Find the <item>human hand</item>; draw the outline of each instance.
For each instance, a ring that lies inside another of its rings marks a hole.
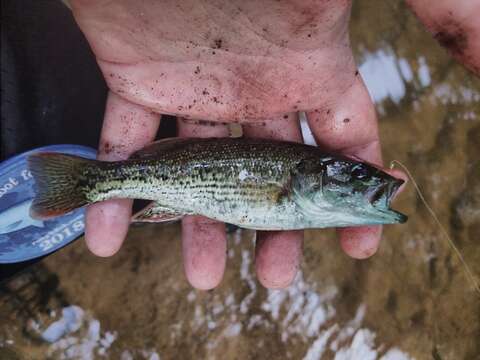
[[[447,49],[452,56],[478,76],[480,76],[480,1],[464,0],[441,0],[433,2],[426,0],[407,0],[408,4],[416,16],[420,19],[427,29],[440,44]]]
[[[99,148],[99,158],[105,160],[123,160],[155,138],[161,114],[178,115],[179,137],[217,137],[228,136],[227,122],[242,123],[244,136],[302,141],[297,111],[305,111],[309,125],[319,146],[340,153],[352,155],[378,165],[382,163],[376,116],[372,102],[355,65],[348,39],[349,1],[256,1],[252,0],[234,1],[109,1],[76,0],[71,3],[74,15],[91,46],[110,89]],[[196,288],[209,289],[218,285],[223,275],[226,261],[226,238],[224,224],[199,216],[186,216],[182,222],[182,238],[185,273],[190,283]],[[303,231],[257,232],[255,264],[258,278],[263,285],[270,288],[286,287],[293,279],[300,262],[303,237]],[[126,235],[130,221],[132,201],[118,198],[89,206],[86,216],[86,242],[91,251],[100,256],[111,256],[119,249]],[[381,226],[338,229],[341,246],[353,258],[366,258],[377,250],[381,234]]]

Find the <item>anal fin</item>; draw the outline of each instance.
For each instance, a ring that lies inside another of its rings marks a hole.
[[[167,222],[171,222],[179,220],[185,215],[176,211],[164,206],[163,206],[156,202],[149,203],[149,205],[132,216],[132,222],[150,222],[154,223]]]

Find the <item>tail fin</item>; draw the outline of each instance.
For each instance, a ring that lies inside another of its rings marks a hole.
[[[95,162],[95,161],[71,155],[44,152],[30,155],[28,159],[29,168],[35,180],[35,197],[30,208],[30,217],[37,219],[46,219],[62,215],[75,209],[86,205],[88,202],[86,195],[79,185],[79,181],[83,178],[82,173],[86,166]]]

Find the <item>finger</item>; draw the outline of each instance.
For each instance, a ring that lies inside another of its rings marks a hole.
[[[282,288],[286,287],[293,281],[300,263],[302,253],[303,239],[303,231],[283,231],[279,232],[275,231],[258,231],[257,236],[255,258],[255,264],[257,276],[262,285],[268,288]],[[243,126],[244,135],[247,137],[254,137],[302,142],[302,136],[297,114],[293,113],[279,119],[270,120],[256,125],[247,125]]]
[[[110,92],[107,101],[104,120],[100,138],[100,142],[97,159],[108,161],[125,160],[129,155],[154,139],[160,122],[160,116],[144,108],[129,102]],[[118,251],[127,233],[131,217],[132,200],[124,199],[114,199],[90,205],[86,211],[86,227],[85,236],[87,247],[95,254],[99,256],[110,256]]]
[[[308,112],[307,117],[310,127],[319,146],[329,150],[358,157],[377,165],[382,166],[382,161],[377,120],[374,107],[365,85],[358,73],[352,74],[355,78],[354,82],[347,92],[338,97],[338,102],[327,108]],[[338,229],[339,236],[341,245],[345,252],[352,257],[360,259],[369,257],[377,251],[382,231],[381,226],[363,226]]]
[[[428,30],[440,44],[448,50],[451,55],[480,77],[480,41],[477,40],[480,34],[480,23],[477,16],[480,12],[480,2],[468,0],[447,0],[435,2],[435,6],[431,6],[431,1],[425,0],[407,0],[407,4]]]
[[[262,285],[267,288],[273,289],[286,288],[292,283],[299,268],[302,255],[304,230],[296,230],[294,231],[257,231],[257,236],[255,254],[255,265],[257,277]]]
[[[225,224],[202,216],[185,216],[182,221],[182,243],[184,264],[184,268],[187,279],[192,286],[198,289],[207,290],[218,286],[224,274],[226,262],[226,239]],[[229,135],[229,131],[227,126],[221,124],[202,121],[198,122],[178,118],[179,137],[225,137]]]

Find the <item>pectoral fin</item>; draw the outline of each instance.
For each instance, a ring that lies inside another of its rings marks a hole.
[[[180,213],[167,207],[161,205],[155,202],[152,202],[146,207],[137,213],[132,216],[132,222],[151,222],[155,223],[162,222],[171,222],[179,220],[185,215]]]

